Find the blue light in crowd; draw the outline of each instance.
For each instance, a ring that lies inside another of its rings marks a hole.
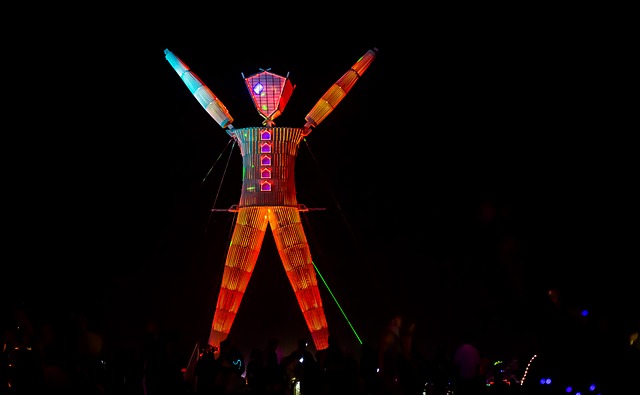
[[[582,310],[581,314],[584,318],[585,317],[589,314],[588,311],[589,310],[583,309],[585,310]]]
[[[547,385],[551,384],[551,379],[549,378],[541,378],[540,380],[540,384],[543,385]]]

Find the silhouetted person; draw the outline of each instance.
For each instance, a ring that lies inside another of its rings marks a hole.
[[[143,393],[142,383],[143,371],[143,367],[141,351],[134,347],[127,347],[118,351],[109,359],[107,373],[108,378],[107,385],[107,392],[122,395],[139,395]]]
[[[176,333],[161,332],[154,323],[149,325],[147,336],[144,347],[144,357],[143,361],[144,365],[143,387],[145,395],[173,395],[184,390],[184,384],[182,381],[182,374],[180,365],[176,358],[175,349],[176,337]]]
[[[476,395],[481,393],[483,389],[481,370],[481,356],[479,350],[474,344],[470,335],[466,334],[461,344],[456,348],[453,359],[454,381],[454,386],[456,395]]]
[[[298,348],[292,352],[294,367],[294,375],[300,384],[300,393],[303,395],[314,395],[319,394],[320,373],[317,361],[314,355],[308,348],[308,341],[305,337],[298,340]]]
[[[215,390],[214,394],[233,394],[247,392],[246,381],[242,375],[245,371],[245,361],[242,353],[234,341],[232,337],[228,337],[220,343],[220,352],[216,360],[216,369]]]
[[[327,348],[316,352],[316,357],[320,373],[322,393],[328,395],[353,394],[352,383],[355,377],[347,377],[348,372],[347,359],[343,350],[340,346],[335,336],[329,335]]]
[[[42,363],[39,353],[27,336],[21,337],[19,333],[14,339],[15,341],[0,345],[7,349],[2,350],[7,365],[0,366],[1,369],[6,369],[5,375],[11,384],[11,390],[7,394],[24,395],[36,394],[42,391],[45,387]],[[0,383],[4,387],[3,389],[9,390],[7,381]]]
[[[347,379],[345,384],[348,394],[359,394],[361,389],[359,371],[358,360],[350,351],[345,351],[345,375]]]
[[[208,345],[204,347],[201,355],[196,363],[195,370],[195,393],[199,395],[202,394],[213,394],[215,387],[215,381],[217,373],[216,368],[216,363],[214,351],[211,345]]]
[[[379,383],[381,390],[381,394],[400,394],[399,375],[399,371],[402,355],[402,346],[400,336],[400,332],[403,320],[402,315],[395,315],[389,322],[384,329],[380,339],[380,343],[378,351],[377,366],[378,371]]]
[[[250,394],[261,395],[265,395],[267,392],[267,375],[266,363],[263,352],[259,347],[254,347],[251,352],[249,361],[246,368],[246,379]]]
[[[508,376],[509,367],[503,363],[498,363],[492,366],[488,366],[484,369],[492,377],[492,385],[485,387],[485,395],[514,395],[520,392],[518,390],[519,386],[515,382],[511,383]],[[483,358],[483,364],[490,365],[487,359]]]
[[[453,372],[452,361],[445,347],[441,344],[439,344],[436,349],[435,355],[432,362],[431,374],[432,382],[433,394],[445,394],[451,388],[453,376]]]
[[[403,319],[399,337],[401,349],[401,355],[399,360],[398,371],[399,386],[403,395],[421,395],[427,378],[426,372],[428,368],[427,362],[418,349],[418,343],[415,337],[416,322],[411,316],[404,316]]]
[[[265,375],[267,394],[282,394],[286,386],[284,373],[280,365],[280,359],[278,355],[278,339],[274,338],[270,338],[267,342],[266,350],[264,351],[265,365],[266,370]]]
[[[293,352],[289,354],[284,356],[280,361],[280,369],[282,372],[282,379],[281,384],[280,391],[273,393],[290,395],[294,393],[293,390],[295,383],[297,379],[296,374],[296,367],[298,363],[298,357],[296,353]]]
[[[366,395],[372,395],[379,394],[378,371],[378,356],[377,347],[365,341],[361,347],[358,369],[359,389],[359,393]]]

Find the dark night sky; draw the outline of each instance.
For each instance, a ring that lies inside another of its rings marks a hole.
[[[229,137],[199,105],[163,56],[166,47],[184,60],[230,110],[236,127],[258,126],[262,119],[252,105],[242,79],[264,68],[289,77],[297,87],[277,126],[302,127],[305,115],[328,88],[368,49],[379,48],[377,59],[335,111],[309,135],[300,148],[296,171],[299,203],[326,210],[306,213],[303,218],[315,261],[354,328],[364,340],[373,341],[384,322],[399,309],[415,315],[424,339],[453,339],[460,328],[470,324],[483,332],[488,347],[507,349],[529,333],[548,287],[559,287],[576,306],[588,306],[607,317],[615,306],[629,309],[637,287],[625,270],[637,261],[621,252],[632,238],[625,228],[635,228],[629,153],[631,132],[623,120],[631,107],[624,97],[626,55],[620,48],[621,31],[574,14],[487,14],[481,20],[473,11],[433,15],[423,22],[372,12],[316,20],[282,21],[274,28],[260,28],[261,18],[201,12],[189,18],[166,9],[139,22],[137,11],[99,24],[92,22],[60,23],[32,42],[11,44],[5,51],[14,70],[6,76],[12,92],[10,112],[17,120],[5,129],[9,204],[5,204],[10,246],[16,249],[5,265],[16,274],[7,300],[24,302],[44,314],[75,311],[88,316],[113,345],[136,343],[149,320],[178,333],[186,351],[208,335],[232,224],[232,213],[208,211],[213,207],[223,210],[239,200],[241,163],[237,146],[224,173]],[[307,334],[269,232],[234,327],[245,344],[264,345],[268,336],[279,336],[284,344]],[[323,287],[329,323],[348,345],[355,341],[342,315]],[[500,259],[497,245],[508,239],[514,255],[509,264]]]

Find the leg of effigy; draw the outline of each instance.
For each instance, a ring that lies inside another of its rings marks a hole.
[[[229,333],[252,274],[263,242],[268,221],[268,207],[254,207],[239,208],[238,216],[235,225],[225,264],[220,291],[218,297],[209,339],[209,344],[219,347],[221,341],[225,339]]]
[[[287,275],[293,289],[317,350],[328,348],[328,326],[325,315],[309,247],[302,225],[299,212],[297,207],[284,207],[272,207],[269,211],[269,220],[277,247]]]

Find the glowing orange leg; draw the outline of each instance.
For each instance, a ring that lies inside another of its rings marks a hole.
[[[221,286],[218,297],[209,339],[209,344],[219,347],[221,341],[227,337],[239,308],[243,296],[245,292],[258,257],[268,223],[267,207],[257,207],[240,208],[235,226],[225,264]]]
[[[298,209],[294,207],[275,207],[256,206],[240,208],[224,270],[222,284],[218,298],[209,340],[210,344],[216,347],[228,336],[257,260],[264,237],[267,224],[271,226],[278,251],[317,350],[328,348],[328,326],[324,312],[308,243],[303,230]]]
[[[319,291],[316,275],[313,264],[308,243],[301,223],[298,209],[291,207],[276,207],[269,210],[269,220],[280,257],[303,314],[317,351],[328,347],[328,327]]]

